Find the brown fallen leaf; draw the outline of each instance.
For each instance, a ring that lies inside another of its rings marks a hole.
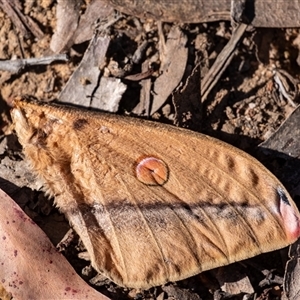
[[[141,116],[145,116],[149,117],[150,112],[151,94],[151,89],[152,83],[151,78],[147,78],[147,79],[142,80],[140,84],[141,85],[140,98],[138,103],[134,109],[131,111],[135,114]],[[142,63],[142,72],[147,72],[149,69],[150,60],[148,59]]]
[[[107,25],[107,27],[111,26],[117,19],[115,14],[113,14],[114,11],[112,7],[101,0],[92,0],[87,6],[85,13],[81,17],[77,28],[74,34],[74,44],[79,44],[89,40],[93,37],[96,27],[99,31],[97,21],[99,20]],[[100,32],[101,30],[103,28],[100,28]]]
[[[154,95],[150,114],[152,115],[155,112],[162,106],[170,95],[179,84],[183,76],[186,66],[188,55],[188,49],[186,46],[187,38],[185,34],[181,31],[179,27],[172,27],[168,35],[167,40],[164,47],[160,47],[162,48],[160,55],[161,62],[161,66],[160,70],[161,74],[156,80],[154,84],[153,93]],[[161,42],[163,38],[161,34],[160,38]]]
[[[0,210],[1,214],[0,221],[1,242],[0,253],[0,281],[6,292],[11,294],[15,300],[20,299],[88,299],[107,300],[109,299],[92,288],[81,279],[67,261],[62,254],[57,251],[43,231],[32,221],[10,197],[0,189]]]

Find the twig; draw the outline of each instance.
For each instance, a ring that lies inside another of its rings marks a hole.
[[[221,76],[231,61],[233,57],[235,49],[237,45],[244,33],[248,25],[241,23],[236,28],[233,32],[230,40],[220,53],[212,66],[209,71],[203,79],[201,83],[201,102],[205,101],[209,93],[218,81]]]
[[[140,81],[148,78],[153,74],[154,70],[155,69],[148,69],[147,71],[135,74],[125,76],[124,79],[132,81]]]
[[[40,28],[38,24],[29,16],[23,14],[20,7],[18,7],[14,2],[16,1],[9,1],[11,2],[10,4],[21,21],[24,25],[37,39],[41,39],[44,37],[44,33],[43,32]]]
[[[9,2],[5,1],[0,1],[0,8],[6,13],[13,23],[23,36],[27,37],[29,36],[29,32],[24,24],[23,24],[18,15]]]
[[[0,7],[8,16],[19,31],[21,35],[25,37],[29,37],[30,33],[31,32],[36,38],[41,39],[44,35],[43,31],[39,28],[38,24],[29,16],[24,15],[22,11],[21,10],[22,7],[20,2],[16,0],[0,0]]]
[[[19,71],[27,66],[43,65],[47,65],[50,64],[55,61],[67,61],[69,60],[67,55],[65,54],[58,54],[60,55],[56,55],[38,58],[32,58],[24,59],[10,60],[0,61],[0,70],[4,71],[8,71],[12,73],[18,73]]]

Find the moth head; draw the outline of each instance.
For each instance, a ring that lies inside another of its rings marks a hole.
[[[58,120],[52,119],[43,112],[39,107],[35,105],[31,106],[30,103],[33,101],[23,100],[18,98],[14,100],[14,106],[11,112],[14,128],[17,134],[20,143],[24,146],[30,144],[42,148],[45,146],[47,137],[52,133],[53,129],[53,124]]]
[[[14,127],[20,142],[22,145],[27,142],[32,134],[33,134],[32,127],[29,122],[26,113],[20,104],[20,103],[19,99],[16,99],[13,104],[14,104],[13,108],[11,111],[11,115]]]

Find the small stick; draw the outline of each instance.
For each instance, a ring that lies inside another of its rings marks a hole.
[[[18,73],[19,71],[27,66],[43,65],[47,65],[50,64],[55,61],[68,61],[69,59],[67,55],[65,54],[58,54],[58,55],[36,58],[21,59],[13,60],[8,60],[0,61],[0,70],[4,71],[8,71],[12,73]]]
[[[147,71],[136,74],[128,75],[125,77],[124,78],[124,79],[132,81],[141,81],[141,80],[149,78],[153,73],[154,71],[154,69],[148,69]]]
[[[233,32],[230,40],[220,53],[212,66],[207,74],[206,74],[201,83],[201,100],[203,103],[206,99],[209,93],[218,81],[221,76],[233,58],[236,47],[243,35],[247,27],[247,24],[240,23]]]
[[[0,8],[6,13],[13,23],[23,36],[27,37],[29,36],[29,32],[24,24],[20,19],[18,15],[11,5],[12,4],[7,1],[0,1]]]

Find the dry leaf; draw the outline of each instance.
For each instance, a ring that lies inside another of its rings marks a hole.
[[[139,116],[149,116],[149,112],[151,100],[151,89],[152,83],[150,78],[146,79],[145,79],[140,83],[141,87],[139,102],[136,106],[131,112]],[[146,60],[142,65],[142,72],[147,72],[145,71],[149,70],[150,60]]]
[[[21,209],[7,194],[0,190],[0,210],[1,214],[0,221],[1,242],[0,253],[0,281],[6,292],[11,294],[15,300],[22,299],[81,299],[107,300],[109,299],[87,285],[76,273],[64,257],[58,252],[44,233]]]
[[[153,96],[152,105],[150,113],[151,115],[159,109],[165,102],[180,82],[184,73],[186,66],[188,55],[188,49],[186,46],[187,39],[186,35],[182,32],[178,26],[173,26],[168,35],[165,47],[162,47],[161,60],[161,67],[160,69],[161,75],[155,80],[153,90]]]
[[[92,0],[87,6],[85,13],[80,17],[80,21],[78,26],[74,34],[74,44],[80,44],[91,39],[92,38],[97,27],[97,20],[101,20],[102,23],[104,19],[107,27],[111,26],[116,18],[112,15],[111,15],[114,11],[112,7],[101,0]]]
[[[25,153],[35,171],[44,182],[48,193],[54,196],[57,204],[79,234],[89,253],[94,268],[122,286],[145,288],[189,277],[200,272],[287,246],[300,236],[299,213],[295,204],[283,186],[263,165],[247,154],[227,144],[204,135],[171,126],[117,116],[16,99],[12,115],[16,131]]]
[[[56,54],[67,50],[75,44],[79,44],[92,39],[96,29],[102,30],[112,25],[119,18],[115,16],[113,8],[102,0],[94,0],[89,3],[86,3],[87,7],[83,15],[81,11],[82,0],[70,1],[62,0],[64,1],[58,1],[56,10],[57,12],[57,24],[56,31],[52,37],[50,47]],[[104,24],[103,28],[97,24],[100,19]]]

